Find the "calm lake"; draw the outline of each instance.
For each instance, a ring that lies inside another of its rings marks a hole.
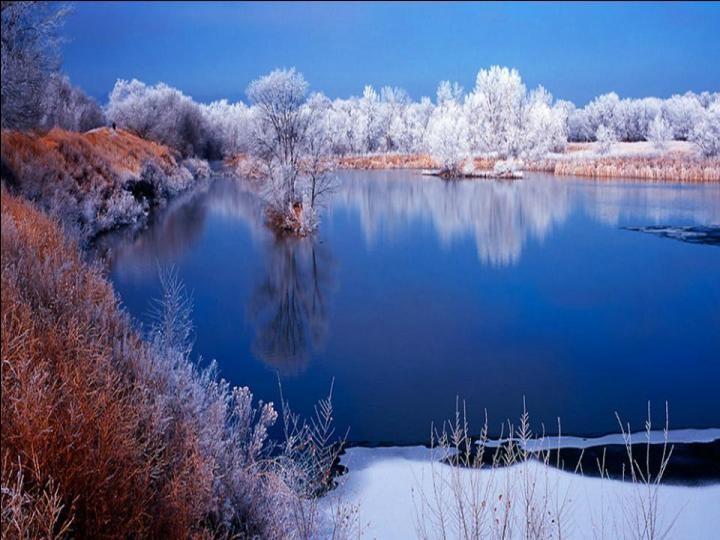
[[[194,297],[195,355],[217,360],[223,376],[236,385],[249,385],[258,399],[278,402],[278,374],[286,397],[298,411],[308,414],[317,399],[327,394],[333,379],[337,426],[354,442],[408,444],[428,441],[431,422],[451,418],[457,396],[465,400],[471,423],[478,432],[486,410],[494,435],[504,420],[520,416],[524,396],[535,428],[557,433],[557,417],[561,417],[563,434],[594,435],[619,431],[614,411],[641,430],[650,400],[657,427],[662,427],[665,400],[669,402],[671,427],[720,427],[720,248],[689,233],[673,239],[676,230],[637,231],[624,227],[720,225],[720,185],[669,185],[599,181],[530,174],[522,181],[445,181],[409,171],[340,171],[340,188],[329,200],[316,239],[278,240],[264,227],[258,201],[237,180],[217,179],[206,190],[175,201],[149,228],[133,238],[119,236],[110,240],[111,278],[126,308],[137,320],[148,322],[151,299],[159,296],[158,266],[173,266]]]

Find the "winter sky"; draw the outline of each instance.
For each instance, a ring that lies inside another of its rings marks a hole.
[[[557,97],[583,104],[598,94],[616,90],[622,97],[665,96],[684,91],[720,91],[720,3],[621,4],[375,3],[129,3],[76,3],[65,25],[64,68],[73,82],[103,102],[117,78],[137,78],[148,83],[165,82],[204,102],[219,98],[242,99],[248,82],[276,67],[295,67],[304,73],[313,90],[321,90],[332,98],[361,94],[364,84],[403,86],[415,99],[425,95],[433,97],[439,80],[447,79],[460,82],[467,90],[472,88],[477,69],[495,64],[518,68],[529,88],[541,83]]]

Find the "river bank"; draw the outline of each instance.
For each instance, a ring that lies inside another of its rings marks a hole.
[[[148,215],[154,208],[165,205],[169,199],[192,188],[196,183],[209,177],[210,169],[206,161],[195,158],[183,159],[179,153],[166,146],[141,138],[128,131],[99,128],[83,133],[55,129],[43,134],[2,130],[2,179],[8,190],[38,204],[41,208],[62,221],[67,230],[83,240],[89,240],[102,233],[124,226],[139,226],[146,222]]]
[[[682,182],[693,183],[720,182],[720,159],[701,157],[692,144],[684,141],[672,141],[662,152],[646,142],[629,143],[625,142],[615,143],[606,154],[600,153],[597,143],[569,143],[564,152],[548,154],[545,158],[526,161],[522,167],[527,171],[546,172],[561,176],[577,176],[601,179],[626,179],[653,182]],[[438,169],[438,165],[430,156],[421,154],[377,154],[361,156],[344,156],[339,159],[339,168],[367,170],[388,169]],[[499,159],[476,156],[473,160],[473,168],[478,171],[491,171]]]

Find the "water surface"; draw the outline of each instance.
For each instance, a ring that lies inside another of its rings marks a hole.
[[[494,434],[503,420],[520,414],[524,396],[536,426],[555,433],[561,416],[563,434],[592,435],[618,431],[614,411],[641,429],[650,399],[658,425],[668,400],[671,427],[719,427],[720,415],[716,396],[720,375],[720,247],[686,242],[625,227],[705,227],[720,224],[720,185],[665,185],[558,178],[537,174],[517,182],[483,181],[447,182],[406,171],[340,172],[341,187],[328,203],[317,238],[280,241],[264,227],[258,201],[236,181],[218,179],[206,190],[177,201],[137,238],[114,238],[111,253],[112,279],[126,307],[139,321],[147,320],[149,300],[158,295],[158,266],[174,265],[194,297],[195,354],[218,361],[222,375],[235,384],[250,386],[259,399],[278,401],[278,373],[286,396],[299,411],[307,413],[335,379],[336,422],[350,428],[350,441],[404,444],[428,441],[431,422],[447,418],[454,412],[456,395],[464,399],[472,422],[479,427],[486,409]]]

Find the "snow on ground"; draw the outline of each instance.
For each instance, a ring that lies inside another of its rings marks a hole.
[[[546,466],[536,461],[495,470],[457,469],[438,463],[430,449],[423,447],[357,448],[349,448],[342,458],[342,464],[350,469],[338,488],[322,503],[329,507],[331,500],[358,505],[359,519],[363,538],[418,538],[417,518],[422,508],[420,493],[432,496],[434,486],[444,485],[440,498],[446,501],[452,500],[450,486],[459,480],[469,494],[472,490],[468,487],[486,484],[494,486],[482,497],[496,506],[501,491],[509,492],[507,485],[522,486],[522,478],[535,479],[540,487],[535,493],[542,493],[549,487],[551,512],[559,501],[566,500],[561,512],[564,538],[613,538],[635,536],[628,533],[630,520],[637,516],[632,510],[641,507],[641,500],[647,501],[647,489],[629,483],[585,477]],[[720,528],[720,484],[700,487],[660,486],[657,492],[659,532],[671,525],[667,538],[690,539],[716,539]],[[439,537],[436,531],[428,531],[427,538]],[[524,531],[516,526],[515,531],[519,537]],[[448,538],[458,537],[451,530]]]
[[[577,143],[569,143],[563,153],[552,153],[548,156],[565,159],[586,158],[629,157],[657,157],[671,153],[682,154],[695,157],[699,155],[697,146],[687,141],[668,141],[664,149],[660,150],[655,147],[652,142],[644,141],[636,142],[617,142],[612,144],[608,153],[604,154],[599,152],[599,146],[597,142]]]
[[[661,444],[666,440],[668,444],[683,443],[707,443],[720,439],[720,428],[713,428],[691,429],[680,429],[668,430],[666,439],[665,431],[659,430],[626,433],[625,437],[622,433],[608,434],[599,437],[553,436],[547,436],[528,440],[527,449],[531,451],[553,450],[559,448],[572,448],[583,449],[614,444],[625,445],[627,441],[632,444]],[[501,440],[487,440],[485,446],[492,448],[496,447],[508,440],[506,438]]]

